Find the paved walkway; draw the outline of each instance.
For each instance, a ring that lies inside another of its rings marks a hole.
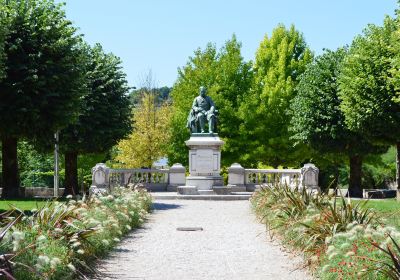
[[[106,259],[100,263],[100,269],[103,274],[99,279],[161,279],[165,280],[208,279],[274,279],[311,279],[304,270],[298,269],[301,265],[300,259],[282,251],[279,246],[269,241],[264,225],[257,223],[254,216],[251,212],[249,201],[216,201],[164,200],[155,202],[155,210],[143,228],[135,231],[122,241],[116,250]],[[177,231],[177,227],[202,227],[204,231]]]

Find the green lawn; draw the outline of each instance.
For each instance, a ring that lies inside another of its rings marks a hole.
[[[400,202],[399,202],[395,199],[386,199],[384,200],[369,200],[366,206],[374,209],[381,213],[382,215],[386,220],[386,224],[392,225],[400,229]]]
[[[47,202],[47,200],[39,199],[24,199],[6,200],[2,200],[4,199],[0,200],[0,212],[2,212],[10,209],[12,205],[23,211],[28,211],[32,209],[37,208],[43,205]]]

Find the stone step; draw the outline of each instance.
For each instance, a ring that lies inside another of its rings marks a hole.
[[[182,195],[177,193],[171,192],[158,192],[156,193],[151,193],[154,200],[207,200],[224,201],[245,200],[249,200],[252,194],[230,195]]]
[[[216,195],[216,193],[212,190],[198,190],[199,195]]]

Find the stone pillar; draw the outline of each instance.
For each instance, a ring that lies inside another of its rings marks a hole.
[[[228,169],[228,187],[230,187],[232,192],[242,192],[246,191],[245,180],[245,169],[238,163],[233,163]]]
[[[178,163],[175,163],[169,170],[169,180],[168,182],[167,191],[172,191],[176,192],[178,186],[184,186],[186,182],[186,178],[185,174],[186,172],[185,168],[182,164]]]
[[[223,186],[223,179],[220,174],[221,154],[221,148],[224,143],[218,136],[217,134],[192,134],[189,140],[185,142],[189,149],[189,168],[190,176],[186,178],[186,186],[194,186],[200,191],[211,191],[213,186]]]
[[[103,163],[97,163],[96,166],[92,168],[92,184],[89,190],[90,194],[95,193],[102,192],[106,192],[109,188],[109,179],[108,181],[109,175],[109,168]]]
[[[319,169],[313,164],[309,163],[304,165],[301,169],[301,177],[300,179],[302,186],[311,191],[320,191],[319,184],[318,186],[318,181]]]

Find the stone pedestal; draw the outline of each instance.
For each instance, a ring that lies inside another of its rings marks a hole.
[[[178,163],[174,164],[173,165],[169,171],[169,183],[167,187],[167,191],[172,191],[176,192],[178,186],[184,186],[185,184],[185,177],[186,179],[185,172],[186,172],[185,167],[182,166],[182,164]]]
[[[217,134],[192,134],[189,140],[185,142],[189,149],[189,170],[190,174],[186,179],[186,186],[196,186],[198,190],[212,190],[212,186],[219,186],[223,185],[223,179],[220,175],[221,155],[221,148],[224,143],[218,136]]]
[[[232,192],[244,192],[246,191],[245,180],[245,170],[241,165],[237,163],[233,163],[228,169],[228,187],[230,187]]]

